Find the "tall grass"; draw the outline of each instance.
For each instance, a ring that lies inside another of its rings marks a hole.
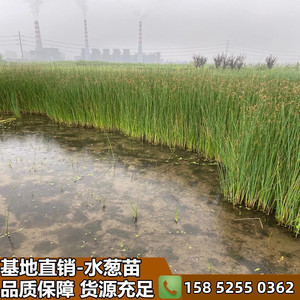
[[[300,181],[299,177],[300,163],[300,71],[296,68],[276,68],[272,70],[257,70],[250,68],[237,72],[207,69],[195,70],[191,67],[165,66],[131,66],[127,65],[79,66],[71,65],[13,65],[0,67],[0,112],[13,112],[16,116],[23,112],[45,114],[58,122],[117,131],[152,142],[199,152],[205,156],[219,162],[221,188],[225,197],[235,204],[242,204],[269,213],[274,210],[279,224],[290,227],[298,235],[300,228]]]

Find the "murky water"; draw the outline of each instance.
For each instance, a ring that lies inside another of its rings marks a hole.
[[[241,208],[235,209],[220,197],[216,165],[203,161],[197,154],[152,145],[117,134],[108,134],[94,130],[61,126],[41,117],[27,116],[0,129],[0,256],[7,256],[111,256],[123,256],[165,257],[175,273],[299,273],[300,243],[285,228],[277,227],[273,217]],[[7,219],[10,238],[5,235]],[[137,222],[134,222],[134,212],[137,212]],[[178,217],[178,224],[174,221]]]

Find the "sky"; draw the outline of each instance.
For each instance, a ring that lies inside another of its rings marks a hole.
[[[210,59],[219,52],[225,52],[228,44],[228,54],[245,54],[249,62],[262,62],[267,55],[272,54],[278,57],[280,62],[295,62],[300,61],[300,0],[0,0],[0,52],[3,56],[7,50],[13,50],[20,56],[17,36],[20,31],[25,52],[34,49],[34,19],[38,18],[40,25],[43,42],[46,47],[58,47],[65,53],[67,58],[72,59],[80,53],[80,48],[84,48],[83,27],[83,20],[85,16],[88,21],[90,48],[110,48],[129,49],[133,52],[137,52],[138,42],[138,21],[143,20],[143,52],[151,52],[160,51],[163,58],[169,61],[175,61],[191,60],[193,54],[205,55]]]

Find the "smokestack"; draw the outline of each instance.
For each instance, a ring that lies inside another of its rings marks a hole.
[[[141,63],[143,62],[142,46],[142,21],[140,21],[139,24],[139,34],[138,49],[138,62]]]
[[[37,20],[34,23],[35,28],[35,32],[36,46],[36,50],[38,51],[42,49],[43,48],[42,43],[40,28],[39,23]]]
[[[84,30],[85,46],[85,60],[89,60],[89,47],[88,34],[87,21],[88,20],[84,19]]]

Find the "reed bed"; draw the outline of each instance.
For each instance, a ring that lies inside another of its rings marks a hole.
[[[104,130],[116,131],[152,142],[199,152],[206,157],[219,163],[221,189],[225,197],[235,205],[242,205],[269,213],[273,211],[279,224],[288,227],[298,234],[300,229],[300,71],[296,68],[276,68],[272,70],[257,70],[250,68],[235,72],[209,69],[196,70],[191,67],[168,66],[92,65],[79,66],[74,64],[52,65],[5,65],[0,68],[0,111],[13,113],[16,117],[23,113],[41,113],[58,122],[100,128]]]

